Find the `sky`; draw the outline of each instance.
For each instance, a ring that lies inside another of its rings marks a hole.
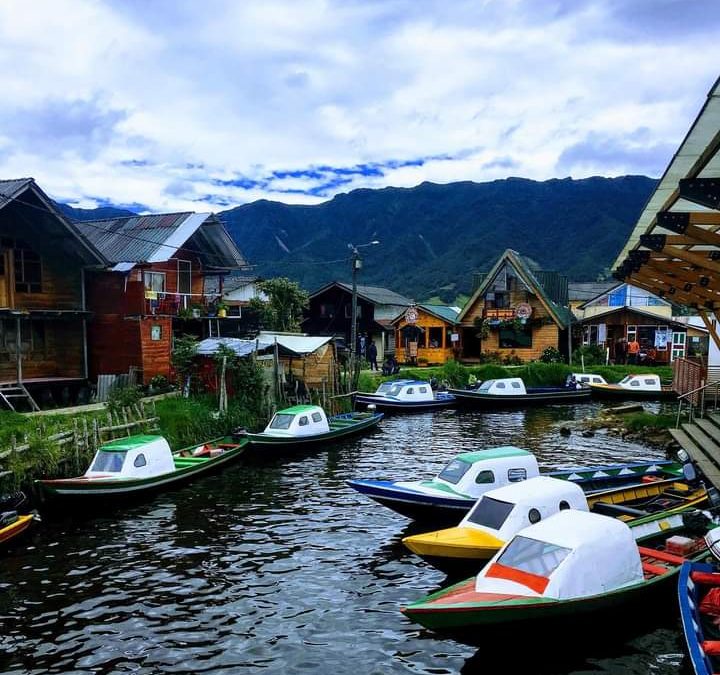
[[[712,0],[32,0],[0,0],[0,178],[34,177],[53,198],[85,209],[110,204],[140,211],[219,211],[259,199],[314,205],[355,188],[410,187],[422,182],[487,181],[513,176],[537,179],[638,174],[660,177],[719,76],[716,56],[720,17]]]

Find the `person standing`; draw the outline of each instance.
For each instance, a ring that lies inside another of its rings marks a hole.
[[[370,341],[367,352],[368,360],[370,365],[370,369],[374,371],[378,371],[377,358],[377,348],[374,341]]]
[[[636,338],[633,338],[633,340],[627,344],[628,363],[635,365],[638,363],[638,359],[640,351],[640,345]]]

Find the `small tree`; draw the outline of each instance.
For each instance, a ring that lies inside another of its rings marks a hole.
[[[196,367],[195,358],[198,348],[198,341],[193,336],[185,335],[180,337],[175,337],[171,358],[171,362],[177,374],[180,386],[184,396],[188,398],[189,394],[192,376]]]
[[[279,277],[258,282],[256,287],[268,296],[268,301],[264,302],[258,298],[253,298],[250,303],[250,309],[259,314],[263,327],[275,331],[293,331],[298,329],[302,316],[302,312],[308,305],[309,295],[298,284],[285,277]]]

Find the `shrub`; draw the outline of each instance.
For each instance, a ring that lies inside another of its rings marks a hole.
[[[576,349],[573,353],[573,362],[579,364],[583,362],[586,366],[601,365],[605,363],[605,349],[598,345],[586,345]]]
[[[540,361],[544,363],[560,363],[564,361],[561,354],[557,348],[550,346],[544,349],[540,357]]]
[[[143,396],[142,388],[138,386],[126,386],[124,387],[115,387],[110,391],[105,405],[112,414],[116,414],[122,411],[123,408],[131,408],[137,405]]]
[[[566,380],[567,375],[571,373],[570,367],[565,364],[559,363],[549,363],[536,362],[528,364],[525,368],[518,372],[518,376],[522,377],[527,387],[557,386],[563,386]]]
[[[453,387],[467,387],[470,371],[455,360],[449,360],[438,370],[438,377],[441,382],[445,382]]]

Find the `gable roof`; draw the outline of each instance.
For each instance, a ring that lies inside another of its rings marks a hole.
[[[138,215],[75,223],[86,238],[103,253],[109,262],[115,265],[114,271],[127,271],[138,263],[150,263],[167,261],[183,248],[198,254],[203,263],[209,268],[234,269],[248,265],[234,242],[221,223],[213,214],[185,212],[181,213]]]
[[[408,306],[412,304],[411,300],[391,290],[381,287],[361,285],[356,286],[358,297],[368,302],[378,305],[389,305]],[[344,282],[334,281],[325,285],[311,294],[309,298],[313,298],[334,286],[339,287],[352,295],[352,285]]]
[[[686,327],[686,325],[674,319],[650,312],[644,311],[632,306],[623,306],[619,307],[614,307],[610,308],[606,311],[601,311],[596,313],[591,316],[580,319],[576,319],[576,323],[580,324],[593,322],[599,319],[604,318],[617,313],[626,312],[631,312],[640,316],[652,320],[646,325],[666,325],[674,327]]]
[[[629,282],[616,282],[613,286],[593,297],[587,300],[578,306],[578,309],[585,309],[588,305],[605,296],[613,293],[620,288],[624,286],[638,289],[638,287]],[[645,291],[648,295],[656,297],[660,304],[668,306],[672,304],[666,300],[649,291]],[[630,305],[623,305],[626,307],[634,307],[631,303]]]
[[[517,251],[506,249],[486,276],[463,308],[458,317],[458,321],[463,321],[469,311],[479,298],[483,296],[499,271],[503,264],[510,264],[524,283],[538,298],[550,315],[561,328],[565,328],[573,319],[569,309],[553,301],[544,287],[538,279],[538,276],[549,277],[548,273],[531,269],[538,266],[532,261],[520,255]]]
[[[61,247],[59,253],[66,251],[68,246],[88,265],[105,265],[107,261],[99,250],[83,236],[75,224],[66,218],[59,210],[54,203],[37,184],[33,178],[0,180],[0,210],[7,208],[13,208],[24,209],[18,213],[32,214],[32,219],[26,224],[30,227],[41,219],[46,228],[56,229],[64,235],[60,244],[53,244],[56,248]]]
[[[589,302],[609,291],[619,284],[616,280],[602,282],[568,282],[568,297],[569,301],[581,301],[584,303]]]
[[[459,322],[458,317],[460,312],[459,308],[450,306],[421,303],[416,305],[417,308],[445,322],[453,324],[458,324]],[[400,322],[404,316],[406,309],[404,309],[394,317],[392,323]]]

